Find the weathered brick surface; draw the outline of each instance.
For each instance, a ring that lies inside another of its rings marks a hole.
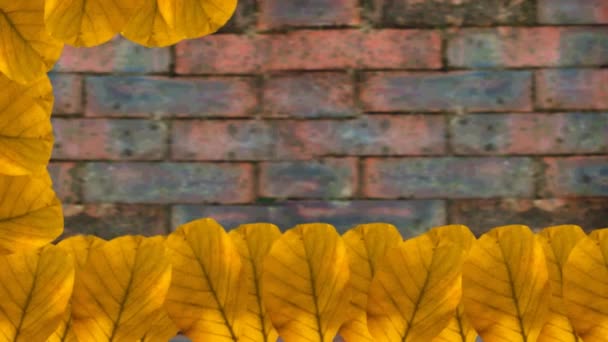
[[[53,71],[64,72],[84,72],[107,73],[117,72],[134,73],[168,73],[171,62],[170,48],[146,48],[118,36],[111,41],[99,46],[88,48],[77,48],[66,45],[59,60],[55,66]]]
[[[253,200],[253,167],[248,164],[174,163],[106,163],[95,162],[87,164],[84,169],[83,195],[85,203],[174,203],[245,203]]]
[[[73,74],[68,74],[50,73],[49,76],[53,87],[54,101],[53,113],[62,115],[67,114],[79,114],[83,112],[83,106],[82,89],[83,85],[82,76]]]
[[[447,56],[450,65],[456,67],[476,68],[497,67],[542,67],[565,66],[598,66],[608,64],[608,27],[590,27],[570,28],[550,27],[528,28],[501,27],[493,29],[463,29],[454,31],[449,42]]]
[[[536,105],[542,108],[553,109],[586,109],[595,110],[608,109],[608,70],[604,69],[554,69],[548,70],[536,71]]]
[[[512,196],[519,197],[533,196],[534,191],[533,163],[531,159],[522,157],[498,158],[481,158],[477,157],[465,158],[445,158],[369,159],[365,160],[364,173],[364,196],[372,198],[477,198],[506,197]]]
[[[84,49],[68,47],[51,73],[55,97],[53,117],[56,144],[50,171],[57,194],[69,205],[68,233],[82,231],[112,237],[123,232],[152,234],[202,216],[212,216],[229,227],[253,221],[270,221],[285,229],[302,222],[331,222],[342,231],[361,222],[382,221],[396,224],[406,236],[446,223],[466,223],[479,233],[493,226],[520,222],[536,228],[550,224],[575,223],[587,228],[607,227],[608,78],[608,0],[239,0],[235,15],[215,34],[181,42],[174,47],[148,50],[119,37],[99,47]]]
[[[356,105],[354,76],[346,73],[337,73],[314,73],[277,75],[265,81],[263,101],[264,105],[263,114],[274,117],[293,117],[304,118],[327,117],[346,117],[356,115],[359,111]]]
[[[439,32],[434,30],[380,30],[368,32],[353,30],[301,30],[285,33],[265,34],[252,37],[232,35],[218,35],[180,43],[176,48],[176,71],[181,74],[209,74],[248,73],[262,71],[340,69],[355,68],[418,69],[437,69],[441,67],[441,38]]]
[[[59,199],[64,203],[75,203],[80,202],[81,180],[81,171],[76,163],[72,162],[53,162],[48,165],[49,173],[53,182],[53,188]]]
[[[354,25],[359,24],[360,20],[359,15],[359,5],[357,0],[318,0],[296,1],[272,0],[259,0],[260,14],[258,24],[258,28],[263,29],[272,29],[290,27],[331,26]]]
[[[573,154],[608,153],[608,113],[547,113],[519,114],[477,114],[454,117],[450,123],[453,151],[458,154]]]
[[[470,200],[460,200],[452,201],[449,206],[451,223],[467,225],[478,236],[494,227],[510,224],[523,224],[537,230],[553,225],[570,224],[580,225],[587,230],[602,228],[606,227],[607,222],[608,202],[605,198],[577,198],[573,199],[496,199]]]
[[[92,76],[86,78],[87,103],[86,116],[132,116],[136,117],[147,116],[161,117],[170,116],[184,116],[201,117],[218,116],[235,117],[251,115],[258,105],[254,86],[253,79],[241,77],[211,78],[168,78],[162,77]]]
[[[389,72],[365,73],[361,87],[361,97],[365,110],[376,112],[409,111],[425,111],[434,112],[447,111],[527,111],[531,109],[531,92],[532,74],[527,71],[475,71],[473,72],[429,73]]]
[[[108,240],[120,236],[128,234],[142,235],[149,236],[167,233],[168,211],[164,206],[154,205],[110,204],[89,204],[87,205],[64,205],[63,210],[65,218],[65,229],[63,235],[59,238],[64,238],[79,234],[91,234],[96,235]]]
[[[533,0],[509,1],[493,0],[376,0],[372,0],[382,11],[382,24],[388,25],[411,26],[433,26],[456,25],[488,25],[509,23],[517,25],[535,22]]]
[[[203,120],[197,121],[186,120],[173,122],[171,153],[173,159],[180,160],[213,160],[217,161],[228,160],[262,160],[271,159],[274,153],[275,137],[274,126],[266,122],[247,120]]]
[[[266,162],[260,164],[260,172],[259,195],[263,197],[272,198],[348,198],[353,196],[357,190],[358,178],[358,167],[356,158],[329,158],[319,161],[300,161]]]
[[[301,223],[326,222],[334,225],[341,233],[361,223],[380,222],[387,222],[395,225],[404,237],[411,237],[431,227],[446,224],[445,218],[447,213],[444,201],[438,200],[389,200],[323,201],[303,201],[289,201],[263,205],[262,204],[229,206],[179,205],[172,208],[172,229],[182,224],[201,217],[213,217],[227,229],[236,227],[241,224],[255,222],[267,222],[274,223],[283,231]]]
[[[601,0],[537,0],[538,21],[542,23],[553,24],[608,24],[608,2]]]
[[[440,116],[425,115],[392,116],[386,115],[371,115],[352,120],[321,120],[282,122],[277,130],[276,157],[282,159],[304,159],[330,155],[381,156],[410,155],[439,155],[445,152],[446,136],[445,120]]]
[[[558,197],[562,196],[566,197],[573,196],[608,196],[608,156],[594,157],[590,157],[576,156],[578,157],[560,158],[552,158],[548,157],[543,159],[545,166],[545,182],[542,194],[546,196]]]
[[[167,137],[166,123],[152,120],[96,119],[53,119],[53,128],[56,136],[53,154],[53,159],[70,160],[157,160],[163,159],[165,152],[165,144]]]

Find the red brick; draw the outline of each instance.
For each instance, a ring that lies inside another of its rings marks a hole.
[[[459,200],[451,201],[449,208],[451,224],[465,224],[478,236],[495,227],[511,224],[521,224],[526,225],[537,231],[549,226],[567,224],[579,225],[588,231],[595,229],[606,227],[608,220],[606,214],[608,210],[608,201],[604,198],[578,198],[574,199],[542,199],[538,200],[528,199],[494,199],[472,200]]]
[[[257,0],[237,0],[237,6],[235,12],[226,24],[221,28],[217,31],[218,33],[237,32],[244,32],[252,26],[256,21],[256,4]]]
[[[97,160],[101,159],[110,160],[160,160],[164,155],[167,132],[166,126],[163,122],[150,120],[78,119],[60,119],[54,118],[53,125],[56,136],[53,155],[54,159]]]
[[[183,121],[173,121],[172,126],[172,134],[171,155],[174,160],[213,160],[217,161],[228,160],[263,160],[272,158],[275,141],[273,127],[267,122],[247,120],[205,120],[199,121],[185,120]]]
[[[369,115],[353,120],[341,120],[281,121],[278,125],[278,134],[276,146],[276,157],[282,159],[305,159],[328,155],[351,155],[384,156],[441,154],[445,152],[445,139],[446,131],[445,122],[442,117],[429,115]]]
[[[460,158],[444,157],[442,158],[418,158],[386,159],[374,158],[366,159],[364,163],[363,185],[363,196],[371,198],[382,198],[386,199],[399,198],[483,198],[516,196],[525,197],[534,195],[534,171],[531,159],[514,157],[506,158]]]
[[[460,72],[444,73],[410,72],[365,72],[361,86],[361,100],[366,111],[375,112],[415,111],[441,112],[447,110],[460,112],[483,111],[529,111],[532,107],[531,99],[532,75],[529,71],[486,71]]]
[[[227,77],[197,78],[183,77],[179,78],[157,77],[107,76],[88,76],[86,80],[87,99],[86,116],[155,117],[175,116],[182,117],[240,117],[251,116],[257,109],[258,101],[253,78],[242,77]]]
[[[359,68],[406,69],[437,69],[441,67],[441,38],[438,30],[403,30],[385,29],[367,33],[360,30],[300,30],[286,33],[268,34],[250,37],[230,34],[214,35],[200,39],[182,42],[176,46],[176,71],[180,74],[228,74],[255,73],[267,71],[290,70],[313,70]]]
[[[295,74],[276,75],[265,81],[264,88],[264,114],[271,116],[300,117],[304,118],[319,117],[338,117],[353,116],[359,113],[355,103],[355,88],[353,76],[345,73],[301,73]]]
[[[310,70],[356,68],[421,69],[437,69],[441,67],[441,39],[438,31],[404,30],[385,29],[367,33],[359,30],[331,30],[315,31],[303,30],[295,31],[282,35],[276,35],[272,37],[271,46],[271,53],[267,68],[271,70]]]
[[[448,58],[450,66],[475,68],[492,67],[538,67],[561,66],[600,66],[608,63],[608,28],[596,27],[588,28],[584,27],[576,28],[542,27],[530,28],[499,27],[501,28],[471,29],[455,30],[449,42],[448,52]]]
[[[66,45],[59,60],[55,66],[54,70],[64,72],[91,72],[100,73],[123,72],[152,73],[168,73],[171,61],[170,48],[147,48],[117,36],[116,38],[109,42],[96,47],[86,48],[77,48]]]
[[[608,3],[604,0],[538,0],[537,9],[539,22],[549,24],[604,24],[608,23]]]
[[[352,197],[357,190],[358,174],[357,158],[328,158],[321,161],[303,161],[265,162],[260,164],[259,188],[260,196],[272,198],[345,198]]]
[[[382,24],[392,26],[396,25],[403,26],[439,26],[454,25],[458,26],[465,25],[486,26],[500,24],[516,24],[535,23],[534,10],[535,2],[531,0],[506,1],[498,0],[380,0],[372,0],[376,7],[381,6],[383,11]]]
[[[62,203],[75,203],[80,201],[80,191],[81,175],[80,170],[76,163],[68,162],[51,162],[48,166],[49,173],[53,182],[53,188]]]
[[[334,225],[339,232],[343,232],[359,224],[373,222],[385,222],[394,224],[405,238],[411,237],[427,230],[432,227],[446,224],[446,210],[444,201],[438,200],[402,200],[396,201],[374,200],[336,201],[319,201],[303,200],[299,201],[283,201],[271,204],[235,205],[181,205],[173,206],[172,215],[172,228],[202,217],[213,217],[228,230],[241,224],[257,222],[270,222],[285,230],[302,223],[325,222]]]
[[[602,69],[563,69],[561,70],[541,70],[536,73],[536,102],[537,106],[547,109],[608,109],[608,70]]]
[[[332,26],[355,25],[360,24],[359,11],[359,5],[357,0],[313,0],[303,1],[267,0],[260,0],[259,5],[260,12],[258,20],[258,29],[272,29],[290,27]]]
[[[608,196],[608,156],[587,157],[579,156],[574,157],[560,158],[544,158],[545,170],[544,188],[542,190],[543,196],[548,197],[583,196]]]
[[[246,203],[253,200],[253,168],[250,164],[204,163],[101,163],[97,162],[87,164],[84,169],[83,196],[85,203],[156,203],[160,204],[171,203]]]
[[[189,40],[185,40],[177,44],[175,48],[176,52],[176,64],[175,69],[178,74],[208,74],[215,73],[219,74],[244,73],[256,73],[265,66],[267,61],[269,48],[269,42],[266,36],[254,36],[230,34],[217,34],[197,39]]]
[[[109,240],[113,238],[129,234],[134,235],[142,235],[147,236],[168,234],[168,209],[162,206],[156,205],[107,204],[88,204],[86,205],[64,205],[63,210],[65,217],[65,229],[62,238],[80,234],[88,234],[97,236]]]
[[[49,75],[53,88],[54,98],[55,96],[53,111],[54,114],[79,114],[83,112],[83,106],[82,89],[83,85],[82,76],[73,74],[66,74],[50,73]]]
[[[608,113],[566,113],[544,114],[519,114],[474,114],[455,117],[451,123],[452,146],[455,153],[460,154],[569,154],[608,153]]]

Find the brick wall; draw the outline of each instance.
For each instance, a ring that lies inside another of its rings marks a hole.
[[[56,144],[50,169],[58,192],[65,204],[66,234],[86,232],[108,237],[123,233],[161,234],[188,220],[211,215],[229,228],[244,222],[271,221],[285,229],[299,222],[322,221],[333,223],[342,230],[360,222],[381,221],[394,223],[407,235],[444,223],[464,223],[477,232],[502,224],[521,223],[537,228],[557,223],[573,223],[592,229],[608,226],[608,68],[608,0],[259,0],[241,0],[236,14],[221,33],[168,48],[149,50],[119,39],[100,47],[82,50],[67,47],[51,78],[57,95],[54,117]]]

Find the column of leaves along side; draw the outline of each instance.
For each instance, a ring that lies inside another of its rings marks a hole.
[[[0,291],[0,340],[5,341],[25,342],[34,341],[45,341],[53,332],[61,322],[64,313],[71,295],[74,282],[74,270],[73,261],[70,255],[58,247],[50,245],[37,250],[5,255],[0,255],[0,277],[2,284]]]
[[[563,269],[563,295],[566,311],[571,322],[576,332],[584,341],[599,342],[608,341],[608,228],[595,230],[580,240],[572,250]]]
[[[586,236],[581,227],[573,225],[563,225],[559,226],[548,227],[542,230],[539,235],[539,240],[541,243],[546,257],[552,294],[549,306],[550,311],[548,319],[542,330],[538,340],[539,342],[550,341],[581,341],[568,318],[563,300],[563,274],[562,270],[572,250],[577,243]]]
[[[380,262],[391,248],[395,247],[404,240],[394,225],[382,223],[372,223],[357,226],[346,232],[343,236],[349,261],[350,273],[349,286],[352,292],[351,306],[352,316],[340,327],[340,335],[348,341],[373,341],[367,325],[367,314],[369,286]]]
[[[462,288],[461,281],[461,269],[465,254],[462,246],[438,235],[425,234],[400,243],[397,247],[391,249],[382,260],[370,285],[367,315],[369,330],[374,339],[380,341],[429,341],[438,336],[448,325],[455,314],[461,299]]]
[[[170,259],[173,266],[173,275],[166,305],[169,316],[183,333],[194,340],[237,341],[240,335],[247,307],[247,285],[239,252],[222,226],[212,219],[200,219],[181,226],[167,238]]]
[[[319,223],[298,225],[284,233],[274,244],[265,259],[262,280],[263,300],[272,323],[284,340],[291,342],[332,342],[341,325],[349,318],[350,302],[350,291],[347,285],[350,272],[344,243],[332,225]]]
[[[547,319],[549,302],[551,295],[545,258],[542,247],[537,238],[527,226],[513,225],[495,228],[484,234],[474,243],[463,266],[463,300],[465,313],[470,319],[472,325],[484,341],[501,341],[506,340],[515,342],[536,341]]]

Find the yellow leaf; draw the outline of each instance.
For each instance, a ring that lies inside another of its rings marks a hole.
[[[71,294],[74,282],[74,271],[73,262],[68,254],[55,246],[46,246],[39,250],[22,253],[0,256],[0,310],[0,341],[6,342],[10,341],[19,342],[43,341],[52,334],[60,322]]]
[[[463,300],[465,312],[475,329],[485,342],[502,341],[535,341],[547,319],[550,291],[546,263],[541,244],[527,226],[512,225],[495,228],[481,236],[474,244],[463,267]]]
[[[76,279],[72,301],[72,328],[79,341],[133,341],[141,338],[149,330],[157,312],[162,308],[171,278],[171,269],[162,237],[146,238],[139,236],[125,236],[103,243],[99,248],[90,248],[87,262],[83,268],[77,270]]]
[[[440,341],[451,342],[459,341],[466,342],[475,342],[477,334],[471,325],[468,319],[464,314],[464,307],[462,301],[459,304],[455,314],[451,319],[448,325],[437,337],[432,340],[434,342],[442,342]],[[428,233],[433,239],[438,239],[445,238],[461,246],[466,256],[470,250],[475,241],[475,237],[469,229],[463,225],[450,225],[432,228]]]
[[[367,327],[367,309],[369,286],[380,261],[389,249],[398,245],[404,239],[393,225],[384,223],[371,223],[357,226],[346,232],[343,237],[349,261],[350,275],[349,286],[352,290],[351,308],[353,315],[340,329],[340,335],[348,341],[374,341]]]
[[[185,38],[183,34],[178,33],[175,29],[170,27],[163,16],[159,11],[159,4],[164,0],[145,0],[142,6],[136,13],[122,30],[122,35],[132,41],[147,47],[162,47],[172,45]]]
[[[229,235],[232,239],[241,257],[242,266],[248,288],[247,305],[247,312],[243,319],[243,328],[240,340],[257,342],[261,341],[268,342],[270,341],[275,342],[278,337],[277,333],[270,321],[262,302],[261,282],[262,276],[264,258],[269,252],[274,242],[282,236],[279,230],[274,224],[259,223],[242,225],[231,231]]]
[[[60,56],[64,44],[50,36],[45,29],[44,18],[44,0],[0,0],[0,72],[4,73],[9,79],[25,84],[32,82],[44,76],[53,66]]]
[[[445,329],[454,315],[461,298],[461,269],[464,256],[463,247],[444,238],[434,239],[429,233],[403,242],[388,252],[381,262],[371,283],[368,302],[368,324],[371,335],[378,341],[428,341],[437,336]]]
[[[82,47],[91,47],[107,42],[120,32],[135,13],[143,5],[143,0],[122,0],[118,1],[98,0],[46,0],[45,11],[46,28],[52,36],[70,45]]]
[[[265,259],[262,280],[263,299],[272,322],[279,334],[285,341],[296,342],[304,341],[325,342],[333,341],[340,326],[346,321],[350,307],[350,292],[347,286],[349,270],[345,244],[332,225],[318,223],[298,225],[286,232],[275,242]]]
[[[0,254],[39,248],[49,243],[59,236],[63,230],[63,215],[60,202],[53,191],[46,177],[18,176],[8,176],[0,175]]]
[[[166,342],[178,334],[178,329],[174,322],[170,319],[165,309],[163,308],[157,312],[157,317],[151,320],[152,326],[145,335],[140,341],[143,342]]]
[[[241,331],[241,323],[247,307],[246,298],[247,284],[244,279],[240,257],[236,247],[222,227],[212,219],[200,219],[181,226],[168,237],[166,243],[170,250],[170,256],[174,271],[166,305],[169,316],[183,333],[194,340],[231,341],[237,341]]]
[[[53,141],[53,133],[50,119],[53,103],[52,87],[48,77],[44,77],[28,85],[23,85],[13,81],[0,74],[0,129],[0,174],[18,176],[39,173],[45,170],[51,156]]]
[[[572,249],[576,243],[586,236],[581,227],[573,225],[564,225],[544,228],[538,235],[544,251],[548,269],[552,295],[551,298],[549,319],[541,331],[538,341],[580,341],[575,332],[566,314],[563,301],[562,282],[562,270]]]
[[[74,265],[76,273],[85,266],[88,259],[89,250],[92,248],[98,248],[106,242],[102,239],[91,235],[77,235],[63,240],[56,245],[68,253],[69,253],[74,261]],[[78,342],[72,328],[71,311],[71,304],[69,304],[62,318],[62,322],[46,342]]]
[[[226,24],[236,9],[237,0],[158,0],[160,11],[170,27],[174,28],[177,33],[188,39],[196,38],[213,33]]]
[[[563,297],[566,311],[575,330],[585,342],[608,341],[608,228],[594,231],[579,241],[572,250],[563,268]]]

